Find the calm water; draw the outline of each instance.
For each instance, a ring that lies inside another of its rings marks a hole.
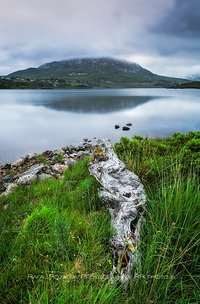
[[[122,136],[127,136],[131,137],[135,134],[157,137],[164,137],[175,132],[187,132],[193,130],[200,130],[200,90],[143,89],[103,89],[95,90],[0,90],[0,163],[11,161],[23,155],[34,152],[41,152],[47,149],[52,149],[72,144],[79,144],[83,138],[109,138],[114,142],[118,140]],[[130,122],[134,125],[129,132],[123,132],[121,129],[115,130],[113,125],[118,124],[122,126]]]

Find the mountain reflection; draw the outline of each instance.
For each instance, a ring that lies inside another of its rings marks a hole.
[[[65,111],[79,113],[96,113],[101,114],[116,112],[128,109],[134,108],[151,100],[157,98],[150,96],[84,96],[80,96],[64,96],[58,99],[56,97],[52,100],[44,101],[39,105],[46,107],[59,111]]]

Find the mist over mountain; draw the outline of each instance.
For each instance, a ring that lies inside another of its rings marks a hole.
[[[195,74],[191,76],[188,78],[193,81],[200,81],[200,74]]]
[[[20,80],[25,79],[33,81],[43,81],[45,80],[54,81],[56,88],[56,81],[59,85],[58,87],[101,87],[142,87],[172,87],[177,84],[180,84],[188,80],[178,78],[168,77],[157,75],[137,64],[117,59],[109,58],[76,58],[78,59],[73,59],[49,62],[42,65],[37,68],[30,68],[14,72],[6,76],[8,77]]]

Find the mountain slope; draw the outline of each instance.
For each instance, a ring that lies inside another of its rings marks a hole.
[[[61,61],[55,61],[42,65],[37,68],[30,68],[25,70],[17,71],[8,75],[8,77],[21,78],[36,80],[52,79],[57,80],[64,80],[63,86],[70,86],[77,85],[89,87],[172,87],[174,84],[186,82],[187,80],[156,75],[137,64],[110,58],[82,58],[80,59],[73,59]]]

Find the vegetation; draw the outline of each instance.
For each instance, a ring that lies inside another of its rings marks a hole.
[[[109,282],[108,277],[111,269],[112,251],[109,244],[110,231],[110,218],[107,210],[99,200],[97,194],[98,183],[89,174],[87,167],[88,159],[83,160],[67,171],[61,181],[52,179],[34,184],[29,187],[20,187],[11,195],[0,198],[1,208],[1,217],[0,221],[2,230],[0,246],[0,258],[2,271],[1,280],[1,303],[8,303],[99,303],[133,303],[178,304],[199,303],[200,299],[199,255],[200,225],[199,206],[200,197],[198,171],[199,167],[200,132],[191,132],[185,135],[177,133],[167,139],[153,139],[136,136],[132,139],[124,138],[114,146],[120,158],[126,163],[129,168],[139,175],[145,185],[148,197],[146,212],[146,219],[143,226],[140,248],[142,264],[134,275],[128,290]]]
[[[51,78],[42,80],[40,79],[36,79],[14,78],[15,77],[7,78],[1,77],[0,80],[0,89],[60,89],[64,88],[67,89],[86,88],[90,88],[89,84],[85,83],[83,84],[78,81],[74,80],[73,82],[68,82],[64,80]]]
[[[175,88],[185,89],[189,88],[194,89],[200,89],[200,81],[192,81],[190,82],[184,83],[176,85]]]
[[[156,87],[159,88],[166,87],[164,88],[172,87],[176,85],[188,81],[185,79],[167,77],[154,74],[146,69],[137,64],[110,58],[81,58],[77,59],[74,59],[62,61],[56,61],[45,64],[37,68],[29,68],[25,70],[17,71],[8,75],[5,79],[0,80],[0,88],[26,88],[81,88],[92,88],[96,87],[105,88],[152,88]]]

